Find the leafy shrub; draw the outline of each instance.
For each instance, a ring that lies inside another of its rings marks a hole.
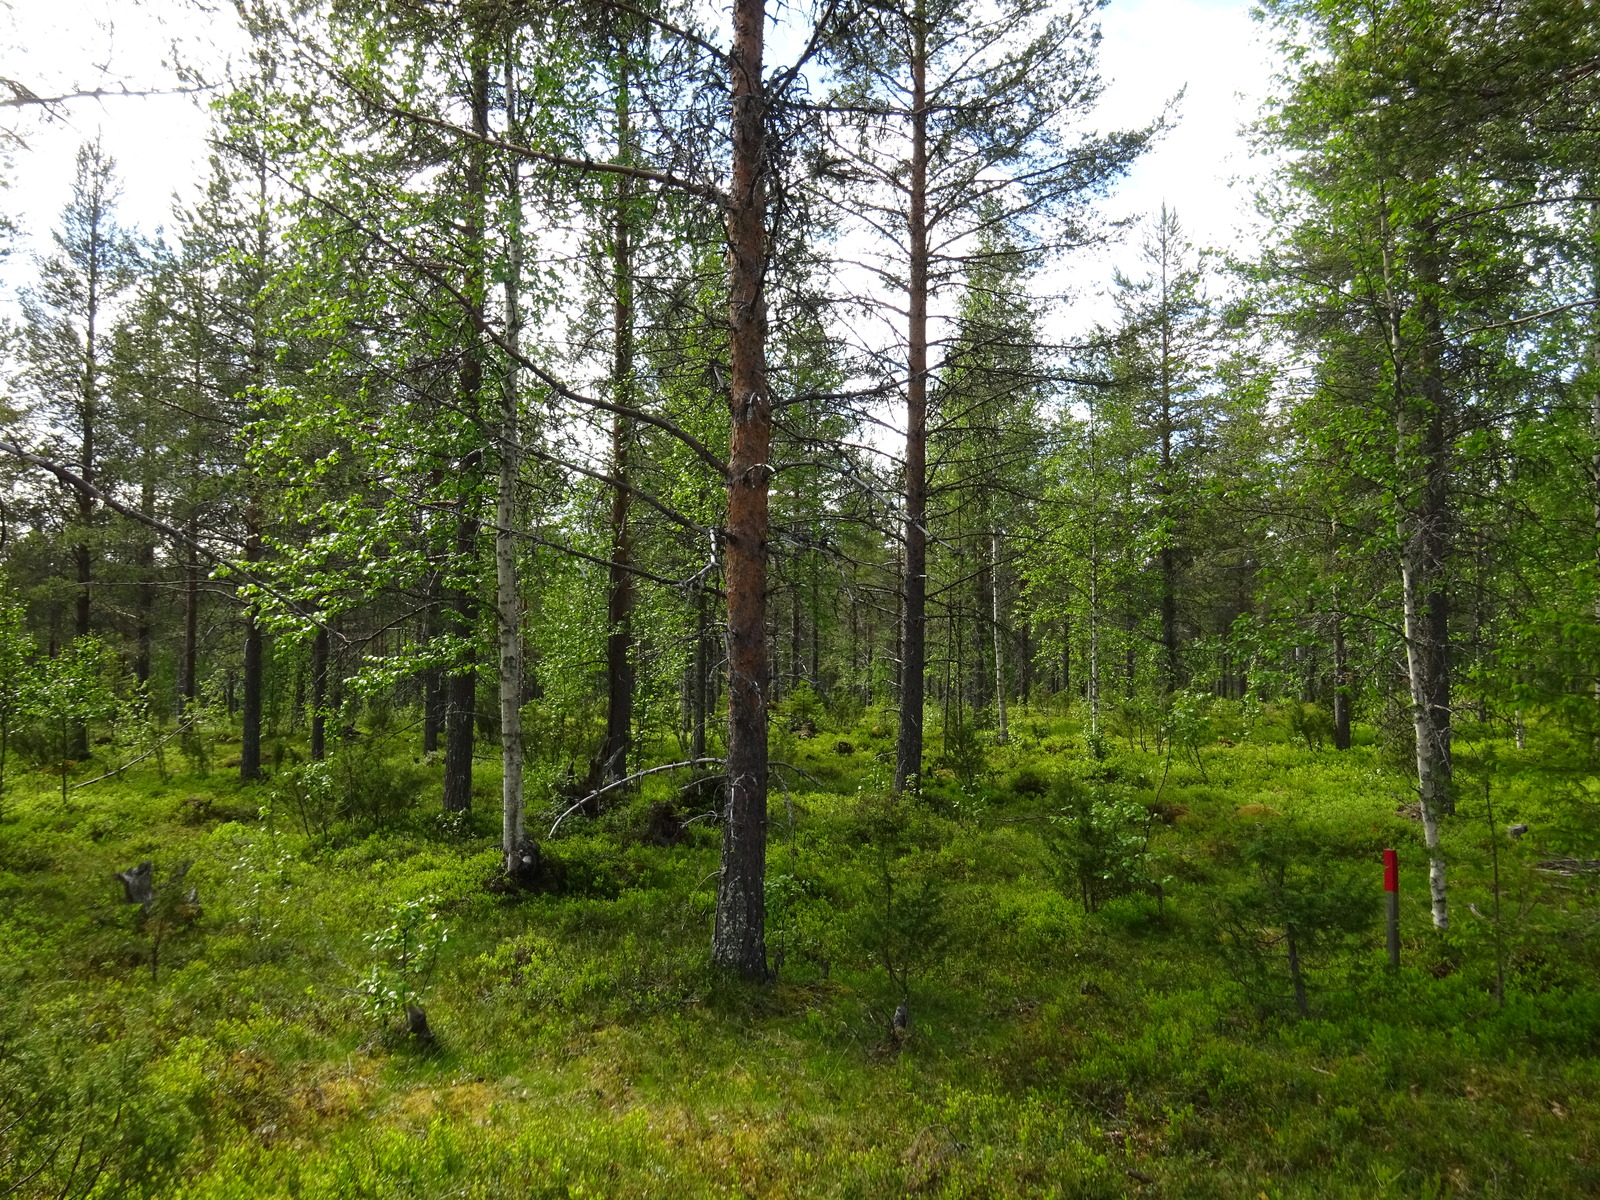
[[[604,720],[586,704],[563,703],[561,697],[549,697],[524,704],[522,711],[524,743],[529,750],[529,770],[539,764],[565,768],[570,774],[577,764],[586,764],[593,759],[604,737]]]
[[[815,734],[817,717],[822,711],[822,703],[808,681],[802,680],[788,694],[781,706],[781,711],[787,717],[789,730],[809,737]]]
[[[1287,724],[1293,734],[1304,741],[1308,750],[1320,750],[1333,731],[1333,721],[1331,713],[1320,705],[1312,702],[1290,700],[1285,704]]]
[[[580,836],[566,838],[556,843],[547,843],[542,847],[543,861],[542,865],[548,890],[568,894],[610,899],[620,895],[626,882],[621,855],[613,842],[603,836]]]
[[[182,1039],[160,1060],[142,1030],[122,1029],[116,1014],[103,1010],[76,1012],[61,1004],[38,1008],[8,1003],[0,1023],[0,1184],[9,1194],[80,1198],[90,1196],[150,1197],[168,1195],[211,1096],[196,1056],[203,1052],[193,1039]]]
[[[1183,689],[1175,693],[1169,700],[1162,724],[1162,735],[1168,742],[1172,751],[1192,759],[1204,778],[1204,768],[1200,755],[1200,746],[1215,739],[1215,724],[1211,719],[1212,697],[1208,694]]]
[[[1150,876],[1147,853],[1155,822],[1148,808],[1134,799],[1128,786],[1102,780],[1083,781],[1065,778],[1058,785],[1059,808],[1051,818],[1051,834],[1047,842],[1063,878],[1077,891],[1086,912],[1096,912],[1106,900],[1135,891],[1159,891],[1159,883]]]
[[[212,848],[227,863],[229,907],[240,929],[247,935],[253,955],[265,956],[291,912],[294,895],[291,873],[294,857],[275,834],[258,828],[252,829],[236,824],[221,825],[213,834]]]
[[[774,977],[780,976],[785,961],[799,951],[810,949],[796,915],[808,897],[807,881],[793,872],[769,869],[764,878],[764,905],[766,916],[766,938]]]
[[[835,687],[829,694],[827,707],[832,719],[842,727],[850,726],[860,721],[866,711],[866,702],[855,689],[844,687]]]
[[[1368,872],[1365,878],[1335,856],[1317,833],[1285,817],[1261,822],[1239,853],[1249,873],[1213,900],[1216,941],[1233,976],[1267,1008],[1291,998],[1302,1015],[1309,1012],[1308,991],[1315,966],[1358,941],[1373,927],[1379,900]]]
[[[405,1017],[409,1007],[419,1004],[435,968],[439,951],[448,939],[449,931],[441,922],[437,908],[437,897],[427,896],[395,905],[390,924],[368,935],[365,940],[372,957],[370,968],[357,987],[364,1011],[377,1022],[392,1022]]]
[[[1051,790],[1049,781],[1042,772],[1030,767],[1020,768],[1010,779],[1008,785],[1011,791],[1020,796],[1043,796]]]
[[[970,722],[959,722],[944,729],[942,764],[950,770],[963,785],[971,786],[987,767],[986,753],[975,725]]]
[[[273,793],[274,809],[287,810],[308,837],[328,834],[341,823],[366,832],[392,827],[412,811],[428,779],[426,770],[412,763],[388,758],[378,742],[358,741],[341,747],[324,762],[312,762],[287,770],[277,779]]]
[[[852,824],[857,843],[865,849],[860,891],[854,898],[851,926],[857,950],[870,962],[885,971],[894,990],[905,998],[913,982],[942,961],[950,935],[944,884],[933,860],[919,852],[910,804],[892,793],[864,793],[859,799]]]
[[[1409,696],[1391,694],[1386,696],[1375,717],[1374,722],[1379,763],[1387,769],[1406,775],[1416,776],[1415,729]]]
[[[1150,741],[1159,739],[1162,732],[1162,714],[1157,704],[1150,700],[1138,697],[1125,699],[1115,704],[1108,713],[1107,728],[1109,732],[1126,740],[1131,751],[1136,744],[1141,751],[1148,751]]]
[[[627,888],[639,886],[645,873],[636,854],[603,832],[563,836],[559,841],[546,841],[539,845],[536,877],[524,883],[528,890],[545,894],[615,901]],[[637,817],[635,839],[648,845],[675,845],[691,836],[694,825],[682,821],[673,807],[659,802],[643,802],[632,808]]]

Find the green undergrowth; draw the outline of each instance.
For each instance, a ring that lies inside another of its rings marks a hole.
[[[1081,728],[1058,715],[1023,711],[1008,745],[948,755],[934,736],[921,798],[894,800],[885,791],[892,732],[883,717],[777,734],[768,873],[769,948],[778,976],[764,987],[720,979],[706,963],[720,834],[704,793],[659,775],[593,822],[576,815],[545,841],[545,885],[531,894],[497,890],[494,812],[444,822],[435,813],[437,769],[398,752],[386,773],[415,781],[416,799],[293,791],[286,774],[258,787],[136,769],[61,798],[56,777],[18,777],[0,825],[2,1188],[20,1196],[304,1197],[835,1196],[1582,1196],[1600,1193],[1600,1016],[1592,877],[1539,869],[1554,858],[1595,858],[1594,777],[1560,746],[1495,744],[1487,800],[1464,752],[1459,812],[1446,826],[1455,922],[1447,935],[1430,928],[1420,825],[1408,812],[1408,786],[1367,744],[1339,754],[1267,725],[1175,749],[1113,734],[1095,755]],[[1383,847],[1401,851],[1403,966],[1386,970],[1378,905]],[[142,917],[112,873],[153,861],[159,901]],[[1299,921],[1304,1015],[1282,953],[1282,926]],[[426,1008],[432,1044],[398,1031],[408,1001]],[[479,792],[493,795],[493,763],[483,763]],[[890,1030],[904,1000],[910,1032]]]

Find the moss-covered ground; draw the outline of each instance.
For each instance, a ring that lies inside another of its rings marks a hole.
[[[0,822],[0,1192],[20,1196],[304,1197],[1087,1196],[1249,1197],[1588,1196],[1600,1194],[1600,1008],[1594,876],[1540,868],[1554,858],[1596,859],[1592,768],[1552,737],[1463,746],[1459,814],[1447,823],[1453,929],[1430,928],[1420,824],[1405,813],[1409,785],[1371,745],[1312,749],[1268,717],[1205,739],[1196,752],[1111,736],[1096,759],[1076,722],[1057,712],[1020,712],[1009,745],[953,756],[916,799],[889,800],[884,789],[892,731],[882,713],[780,731],[769,857],[769,945],[778,977],[764,986],[719,979],[707,963],[720,831],[684,775],[657,775],[595,821],[573,816],[545,843],[547,887],[531,895],[496,890],[497,769],[482,762],[477,813],[454,823],[437,817],[437,769],[390,741],[351,786],[389,792],[384,805],[344,807],[276,780],[246,789],[219,767],[198,776],[176,750],[62,798],[47,769],[13,775]],[[1402,969],[1387,971],[1378,903],[1384,846],[1402,857]],[[1276,935],[1290,911],[1324,927],[1302,935],[1307,1015],[1299,1013]],[[1084,857],[1086,796],[1147,815],[1112,829],[1112,850]],[[152,859],[159,898],[148,918],[126,900],[112,873]],[[397,1033],[399,1003],[425,1007],[432,1044]],[[1493,758],[1490,820],[1476,759]],[[1293,829],[1267,857],[1262,836]],[[184,889],[162,887],[187,862]],[[910,1028],[890,1028],[903,999]]]

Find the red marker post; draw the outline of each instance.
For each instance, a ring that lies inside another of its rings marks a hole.
[[[1383,854],[1387,928],[1387,947],[1390,967],[1397,969],[1400,963],[1398,884],[1398,855],[1395,849],[1384,849]]]

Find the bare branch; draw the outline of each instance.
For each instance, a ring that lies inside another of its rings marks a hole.
[[[703,757],[658,766],[642,770],[611,783],[581,798],[556,818],[547,836],[553,837],[558,827],[565,818],[585,805],[605,794],[647,776],[666,771],[707,764],[724,765],[724,760],[720,758]]]
[[[0,98],[0,108],[21,108],[31,106],[48,107],[80,99],[132,98],[173,95],[183,95],[212,90],[215,85],[198,85],[170,88],[130,89],[126,87],[85,89],[48,96],[40,96],[18,81],[0,76],[0,87],[10,91],[10,98]]]

